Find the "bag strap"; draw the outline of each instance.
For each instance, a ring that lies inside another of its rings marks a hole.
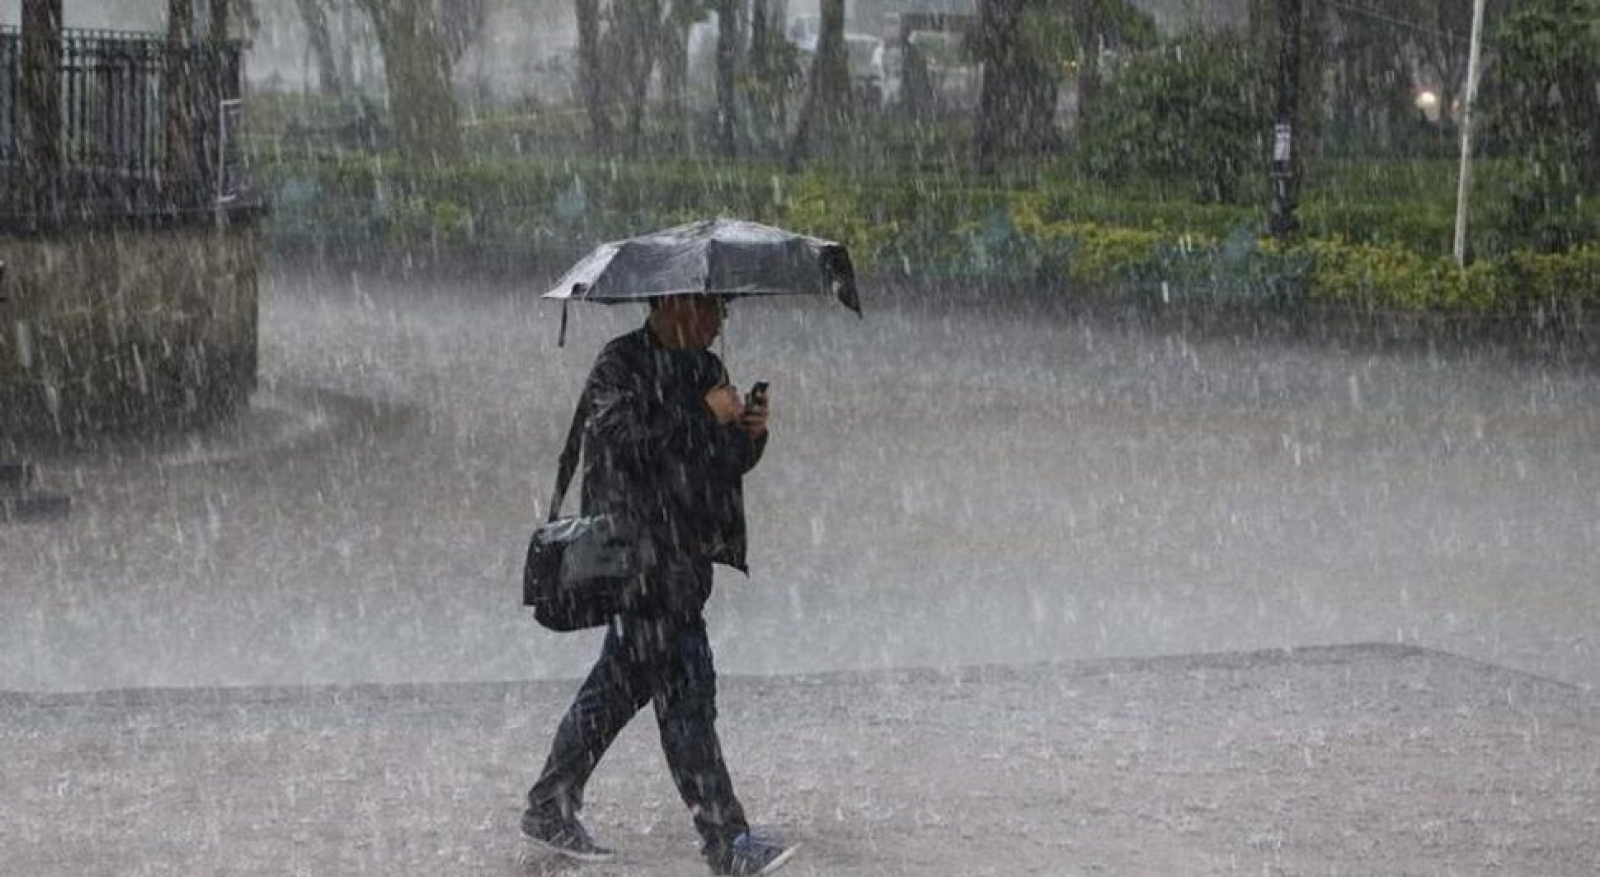
[[[580,396],[568,432],[564,448],[559,459],[557,480],[554,494],[549,507],[547,522],[552,522],[557,519],[567,491],[577,468],[581,451],[584,424],[588,406],[588,397],[586,392]]]

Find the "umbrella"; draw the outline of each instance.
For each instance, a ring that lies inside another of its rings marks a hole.
[[[674,295],[707,294],[730,297],[830,293],[859,316],[861,312],[851,259],[842,244],[744,220],[721,218],[690,223],[623,240],[602,244],[573,266],[543,298],[611,303],[632,302]]]

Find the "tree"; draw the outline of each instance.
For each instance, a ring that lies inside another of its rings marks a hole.
[[[1067,7],[1067,27],[1077,35],[1077,54],[1071,60],[1076,62],[1078,71],[1078,112],[1080,120],[1088,116],[1101,91],[1100,57],[1102,49],[1146,49],[1155,46],[1159,39],[1154,19],[1125,0],[1077,0]]]
[[[1414,30],[1395,24],[1410,21],[1410,0],[1373,0],[1372,5],[1329,7],[1334,26],[1329,55],[1334,64],[1331,77],[1333,102],[1330,130],[1342,134],[1342,147],[1358,155],[1376,150],[1393,152],[1403,145],[1404,134],[1414,129],[1417,113],[1414,104],[1414,83],[1409,61]]]
[[[752,76],[757,79],[764,78],[771,63],[772,44],[777,38],[777,34],[770,21],[769,9],[767,0],[753,0],[750,4],[751,14],[749,60],[749,67]]]
[[[446,54],[452,67],[459,62],[467,49],[481,38],[488,16],[489,8],[486,0],[437,0],[435,4],[437,27]]]
[[[1064,73],[1072,65],[1077,69],[1078,110],[1080,120],[1087,118],[1101,91],[1101,60],[1103,51],[1141,49],[1155,45],[1158,38],[1153,19],[1124,0],[989,0],[981,4],[978,30],[972,49],[985,66],[981,93],[975,163],[984,173],[1008,155],[1026,155],[1053,148],[1061,142],[1056,122],[1056,107]]]
[[[660,68],[666,118],[670,119],[669,136],[679,148],[687,143],[688,118],[685,97],[688,75],[688,32],[692,25],[704,19],[709,11],[706,0],[575,0],[578,35],[578,88],[590,123],[591,141],[596,152],[609,153],[620,147],[628,155],[642,153],[649,86],[656,69]],[[618,143],[618,121],[622,125],[623,139]],[[725,5],[729,0],[714,0]]]
[[[1448,112],[1454,107],[1466,81],[1473,0],[1429,0],[1419,6],[1420,26],[1413,30],[1415,48],[1424,66],[1438,77],[1438,95],[1441,107]],[[1491,22],[1504,20],[1511,0],[1487,0],[1484,20]]]
[[[642,131],[648,85],[655,64],[661,24],[660,0],[617,0],[614,10],[618,69],[624,86],[624,109],[627,129],[626,152],[630,155],[638,155],[641,149]]]
[[[738,13],[741,3],[737,0],[716,0],[715,8],[718,16],[718,34],[716,50],[716,127],[717,147],[720,154],[730,157],[737,152],[737,121],[735,85],[738,57]]]
[[[1263,73],[1256,66],[1257,58],[1248,42],[1237,35],[1225,33],[1192,35],[1164,49],[1131,59],[1111,82],[1087,121],[1084,156],[1091,174],[1116,183],[1139,178],[1159,180],[1175,187],[1188,187],[1193,197],[1202,202],[1241,203],[1256,194],[1245,186],[1264,166],[1266,123],[1271,117]]]
[[[174,197],[185,200],[189,194],[178,190],[192,183],[201,156],[196,148],[192,135],[196,122],[193,116],[196,93],[194,58],[194,7],[190,0],[168,0],[168,40],[163,85],[163,122],[167,149],[165,159],[165,184]]]
[[[781,151],[787,138],[787,104],[792,87],[798,80],[798,48],[783,38],[780,16],[774,14],[770,0],[751,0],[750,40],[746,68],[740,82],[746,100],[745,107],[749,118],[747,126],[758,149],[769,149],[775,146]]]
[[[320,90],[323,94],[333,96],[342,95],[344,91],[344,81],[334,53],[332,38],[328,26],[323,0],[296,0],[297,8],[307,32],[309,48],[317,63]]]
[[[681,151],[687,146],[689,122],[686,97],[688,74],[688,32],[694,23],[704,18],[706,10],[698,0],[671,0],[662,18],[657,35],[656,55],[661,68],[664,114],[670,122],[668,137],[675,151]]]
[[[445,161],[458,157],[462,151],[457,108],[451,82],[452,61],[448,45],[435,14],[432,0],[358,0],[373,25],[383,55],[390,110],[396,141],[402,154],[409,158]]]
[[[975,146],[975,163],[979,173],[990,173],[1004,156],[1037,152],[1049,143],[1058,80],[1046,48],[1062,45],[1066,34],[1061,21],[1050,16],[1040,0],[982,0],[974,48],[983,65]]]
[[[22,75],[19,92],[18,144],[24,164],[31,172],[23,175],[28,190],[26,196],[37,210],[53,212],[54,189],[59,183],[61,160],[60,50],[62,30],[62,0],[25,0],[22,7],[21,64]]]
[[[1518,150],[1531,162],[1548,164],[1549,173],[1568,177],[1585,193],[1600,192],[1600,95],[1595,91],[1600,80],[1600,0],[1527,0],[1506,17],[1494,40],[1501,99],[1492,118],[1505,137],[1523,146]]]
[[[1580,200],[1600,193],[1600,96],[1595,91],[1600,78],[1600,0],[1525,0],[1505,17],[1493,41],[1497,80],[1487,107],[1491,136],[1505,144],[1516,165],[1505,224],[1511,234],[1542,249],[1556,250],[1595,236],[1591,221],[1582,220]]]
[[[848,64],[844,34],[845,0],[822,0],[820,25],[816,51],[809,76],[809,91],[790,150],[789,163],[792,168],[797,166],[819,141],[832,139],[845,129],[853,115]]]
[[[574,0],[578,34],[578,80],[580,93],[590,120],[593,145],[598,152],[609,152],[614,142],[614,133],[610,118],[609,103],[601,49],[601,19],[600,0]]]

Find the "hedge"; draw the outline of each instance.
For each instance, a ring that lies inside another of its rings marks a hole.
[[[1250,209],[1159,200],[1128,201],[1102,189],[1046,179],[1024,192],[977,185],[957,174],[937,172],[849,179],[820,170],[792,176],[776,168],[698,163],[490,159],[449,168],[417,168],[363,155],[265,165],[260,174],[273,204],[269,231],[277,235],[394,247],[544,252],[559,260],[605,240],[706,215],[738,215],[846,241],[862,271],[978,275],[1058,286],[1082,297],[1304,302],[1376,310],[1486,313],[1600,307],[1600,244],[1585,244],[1557,254],[1515,251],[1482,259],[1464,270],[1455,266],[1446,249],[1448,218],[1428,203],[1313,202],[1304,208],[1305,242],[1286,248],[1260,238],[1259,213]]]

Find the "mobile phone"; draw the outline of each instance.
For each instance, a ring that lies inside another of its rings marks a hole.
[[[745,407],[750,408],[756,405],[758,397],[765,396],[769,385],[767,381],[761,380],[755,382],[748,392],[745,398]]]

